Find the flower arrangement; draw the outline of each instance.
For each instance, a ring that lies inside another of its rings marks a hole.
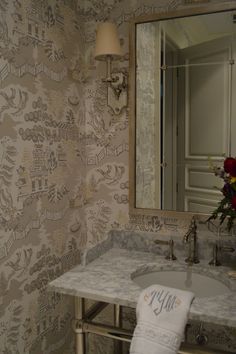
[[[236,158],[228,157],[224,159],[224,167],[219,167],[213,166],[213,170],[216,176],[220,177],[224,182],[223,189],[222,187],[221,191],[223,195],[223,199],[219,203],[217,209],[213,211],[211,216],[207,220],[215,219],[219,217],[220,223],[221,225],[226,218],[227,222],[227,228],[229,232],[234,225],[234,221],[236,218]]]

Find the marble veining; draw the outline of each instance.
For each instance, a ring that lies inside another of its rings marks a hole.
[[[153,253],[166,256],[168,252],[168,247],[163,245],[154,243],[155,239],[166,240],[172,238],[174,242],[174,252],[179,260],[186,258],[188,251],[188,245],[183,245],[183,237],[184,233],[182,230],[182,234],[177,236],[170,232],[168,235],[161,232],[157,233],[139,232],[130,232],[122,230],[111,230],[109,237],[110,241],[114,247]],[[198,223],[198,251],[200,259],[209,262],[212,258],[213,246],[217,240],[216,235],[210,232],[204,232],[203,224]],[[223,265],[229,264],[236,264],[236,257],[235,252],[231,253],[223,252],[220,257]],[[226,246],[236,248],[236,237],[224,237],[219,241],[222,246]],[[99,247],[107,250],[106,243],[102,243]]]
[[[161,256],[148,252],[143,252],[117,248],[112,248],[85,266],[79,265],[50,283],[48,287],[49,290],[71,295],[83,297],[94,300],[107,302],[135,308],[141,289],[141,288],[132,281],[131,276],[143,267],[158,265],[163,267],[172,265]],[[234,327],[236,327],[236,281],[228,277],[227,283],[233,291],[229,294],[205,298],[195,298],[191,306],[189,317],[190,319]],[[213,277],[219,277],[222,281],[226,281],[228,269],[227,267],[222,267],[218,269],[209,268],[209,273],[204,266],[204,274],[213,274]],[[200,265],[194,265],[192,266],[200,271],[202,265],[207,266],[204,263]],[[185,265],[178,262],[174,262],[180,267]]]

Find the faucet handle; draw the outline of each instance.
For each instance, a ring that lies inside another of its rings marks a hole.
[[[220,266],[221,264],[221,263],[218,258],[219,256],[219,247],[217,243],[216,242],[213,246],[213,257],[211,261],[210,260],[209,265],[216,266]]]
[[[171,238],[169,241],[166,241],[157,239],[153,241],[155,242],[153,243],[164,245],[169,245],[169,252],[166,256],[165,259],[170,260],[177,260],[177,258],[174,254],[174,242]]]
[[[213,257],[211,261],[210,260],[209,265],[218,266],[222,265],[221,264],[221,262],[219,260],[219,255],[220,251],[223,252],[233,252],[236,250],[232,247],[226,246],[218,246],[218,245],[216,242],[213,246]]]

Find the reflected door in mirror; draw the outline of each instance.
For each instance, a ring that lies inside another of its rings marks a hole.
[[[135,176],[134,207],[139,209],[159,209],[208,213],[215,209],[221,195],[220,190],[222,182],[213,175],[210,165],[215,164],[221,165],[225,155],[236,156],[236,144],[233,131],[236,131],[236,103],[234,99],[236,86],[236,50],[235,46],[236,38],[235,10],[195,16],[188,16],[135,24],[135,109],[133,109],[135,122]]]

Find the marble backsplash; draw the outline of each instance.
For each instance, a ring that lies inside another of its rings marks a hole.
[[[90,262],[107,251],[112,247],[124,248],[130,250],[150,252],[160,255],[166,256],[168,252],[168,245],[155,244],[154,240],[162,240],[166,242],[167,238],[166,234],[158,233],[126,231],[122,230],[112,230],[109,234],[108,238],[94,247],[84,252],[82,256],[83,262],[85,264]],[[217,236],[212,233],[205,230],[205,232],[199,232],[197,244],[198,250],[199,258],[207,261],[212,259],[213,247],[217,241],[223,247],[230,247],[235,249],[235,252],[221,252],[220,257],[221,263],[225,265],[230,265],[236,269],[236,239],[233,235],[232,237],[223,236],[218,240]],[[171,234],[168,237],[174,241],[174,253],[178,260],[183,261],[186,257],[188,253],[188,245],[183,242],[184,232],[181,235]],[[199,228],[204,228],[201,224]]]

